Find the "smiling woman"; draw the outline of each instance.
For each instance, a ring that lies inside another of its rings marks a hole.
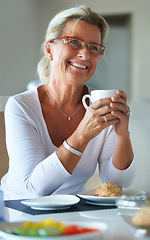
[[[121,187],[129,186],[133,179],[135,167],[133,159],[133,153],[129,135],[128,126],[130,115],[126,114],[129,109],[127,102],[127,95],[124,91],[116,90],[116,97],[100,99],[89,106],[86,111],[82,103],[82,99],[85,94],[90,94],[92,89],[86,85],[88,81],[94,74],[99,60],[104,53],[105,48],[104,43],[105,37],[108,27],[105,19],[85,6],[80,6],[59,12],[49,23],[44,43],[42,44],[43,52],[43,56],[38,65],[38,71],[40,79],[45,82],[41,85],[18,95],[10,97],[6,105],[5,112],[6,134],[7,146],[10,162],[9,170],[2,180],[2,187],[5,192],[5,199],[31,198],[39,196],[44,196],[52,194],[76,194],[81,191],[88,180],[93,174],[98,164],[102,183],[110,181],[117,184]]]

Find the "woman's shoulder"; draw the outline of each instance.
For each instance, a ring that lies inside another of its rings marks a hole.
[[[12,111],[17,110],[20,108],[21,109],[34,109],[37,104],[39,104],[38,101],[38,96],[37,87],[34,88],[23,92],[9,97],[8,101],[7,102],[5,107],[5,111],[11,110],[12,108]]]
[[[32,103],[31,99],[33,100],[37,98],[38,94],[37,89],[37,87],[34,88],[30,90],[28,90],[18,94],[10,96],[8,100],[9,102],[14,101],[22,103],[28,102]]]

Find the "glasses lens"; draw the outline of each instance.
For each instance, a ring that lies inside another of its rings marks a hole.
[[[68,43],[71,47],[75,49],[79,49],[82,48],[82,41],[77,39],[68,39]]]
[[[99,52],[99,46],[95,44],[91,44],[87,45],[89,46],[89,51],[94,54],[98,54]]]
[[[88,44],[89,48],[89,51],[94,54],[103,54],[104,48],[103,46],[96,44]]]

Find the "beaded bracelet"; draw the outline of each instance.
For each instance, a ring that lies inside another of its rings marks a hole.
[[[64,140],[63,144],[66,149],[75,154],[82,157],[83,153],[73,148],[65,141]]]

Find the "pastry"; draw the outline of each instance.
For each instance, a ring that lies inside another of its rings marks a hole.
[[[137,211],[132,218],[132,223],[137,226],[146,227],[150,227],[150,207],[144,207],[144,208]]]
[[[95,196],[106,197],[117,197],[122,195],[122,188],[117,185],[116,184],[111,182],[107,182],[107,183],[102,184],[97,188],[95,189],[94,194]]]

